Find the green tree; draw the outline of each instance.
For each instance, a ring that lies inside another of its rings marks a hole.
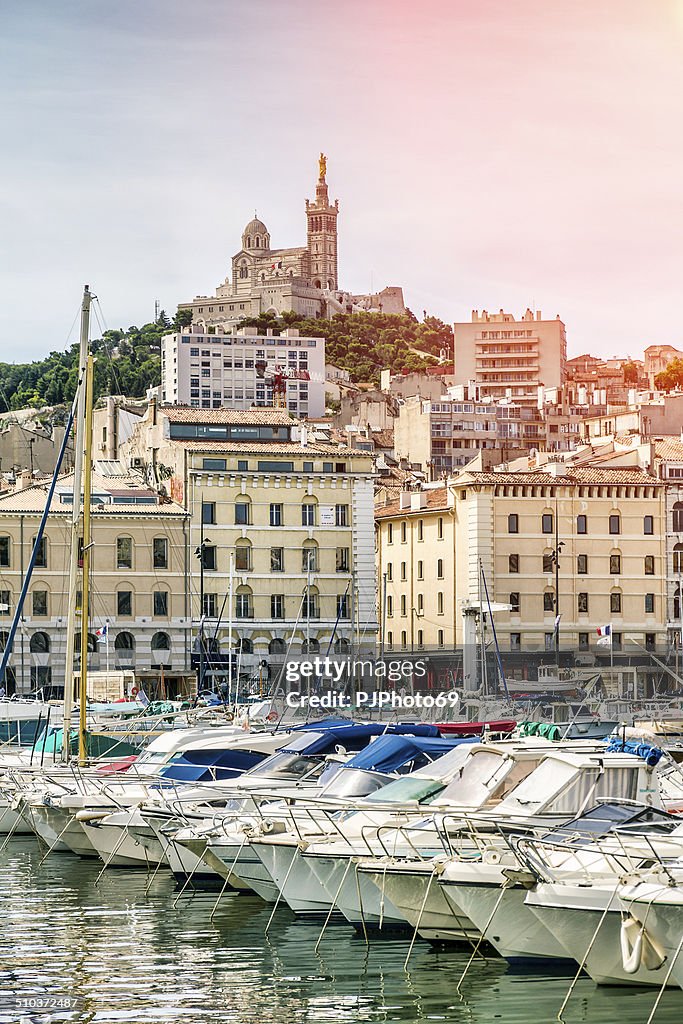
[[[668,391],[677,390],[683,388],[683,359],[675,356],[662,372],[656,375],[655,380],[655,385],[659,390]]]

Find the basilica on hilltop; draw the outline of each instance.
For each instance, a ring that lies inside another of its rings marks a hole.
[[[405,312],[401,287],[388,287],[375,294],[354,295],[338,287],[338,228],[339,201],[330,202],[326,178],[327,162],[325,155],[320,153],[315,199],[304,202],[307,226],[306,246],[291,248],[272,248],[270,234],[265,224],[255,216],[244,228],[239,251],[232,257],[231,270],[223,283],[216,288],[214,296],[198,296],[190,302],[180,304],[178,309],[191,309],[193,322],[202,327],[231,327],[242,319],[269,312],[277,315],[290,310],[308,317],[330,317],[336,314],[366,311],[393,313]]]

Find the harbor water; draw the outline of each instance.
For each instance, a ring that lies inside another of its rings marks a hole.
[[[267,933],[271,909],[255,897],[226,893],[212,917],[216,893],[180,894],[168,873],[150,877],[142,870],[110,869],[98,880],[102,863],[54,853],[41,863],[43,852],[32,839],[15,839],[0,856],[0,1023],[52,1021],[209,1024],[218,1021],[233,1024],[293,1024],[443,1021],[487,1024],[491,1022],[549,1024],[556,1019],[572,977],[511,972],[502,959],[475,960],[458,990],[458,983],[470,957],[468,950],[436,949],[418,940],[404,969],[410,943],[402,938],[365,941],[346,925],[330,925],[315,953],[322,923],[297,921],[286,908],[278,909]],[[564,1020],[597,1024],[646,1024],[657,995],[657,989],[601,988],[581,977],[564,1014]],[[655,1024],[679,1024],[683,1016],[683,992],[667,990],[655,1014]]]

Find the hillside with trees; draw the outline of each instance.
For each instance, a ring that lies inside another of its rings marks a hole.
[[[182,326],[188,318],[185,313],[171,321],[162,310],[156,323],[104,331],[102,338],[91,341],[91,350],[96,359],[94,373],[95,398],[109,394],[121,394],[131,398],[144,398],[147,389],[160,384],[160,344],[162,335]],[[75,343],[61,352],[53,351],[45,359],[28,363],[0,363],[0,413],[21,409],[66,405],[72,402],[77,384],[79,344]]]
[[[452,327],[429,315],[420,323],[409,310],[404,316],[374,313],[340,314],[330,320],[305,318],[291,312],[279,318],[272,314],[242,321],[242,326],[254,326],[264,333],[269,329],[278,332],[288,327],[297,327],[303,336],[325,336],[327,361],[348,370],[353,381],[378,383],[380,370],[387,367],[395,373],[420,370],[436,363],[442,350],[453,351]],[[105,331],[102,337],[91,342],[91,349],[95,357],[95,399],[103,395],[118,394],[131,398],[143,398],[148,388],[160,384],[160,346],[162,335],[187,325],[189,311],[179,312],[172,321],[162,310],[157,322]],[[27,363],[0,363],[0,414],[19,409],[66,405],[74,399],[78,370],[78,347],[76,343],[61,352],[53,351],[45,359]]]
[[[409,310],[405,315],[373,313],[339,314],[329,319],[305,318],[293,312],[285,313],[278,319],[273,313],[242,321],[244,326],[254,326],[264,333],[269,328],[280,330],[286,327],[296,327],[302,335],[326,337],[326,361],[348,370],[353,381],[378,383],[380,370],[387,367],[394,373],[423,370],[428,366],[437,363],[442,350],[453,353],[453,332],[451,326],[434,317],[426,316],[423,322],[419,322]]]

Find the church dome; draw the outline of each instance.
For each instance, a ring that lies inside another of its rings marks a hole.
[[[243,248],[248,250],[257,249],[263,249],[268,250],[270,246],[270,237],[267,229],[264,223],[255,216],[246,226],[243,232],[242,239]]]

